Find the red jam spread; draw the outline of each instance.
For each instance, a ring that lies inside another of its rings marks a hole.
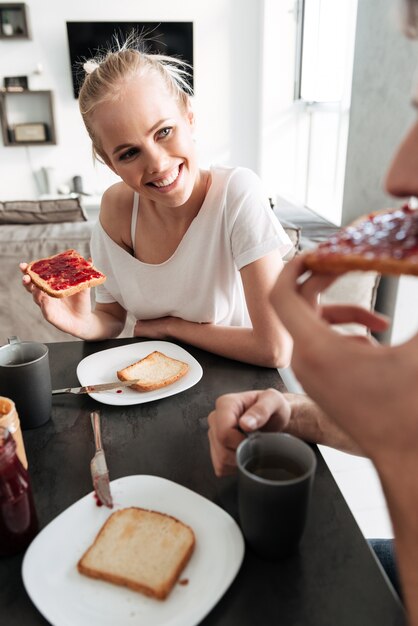
[[[359,223],[343,228],[325,242],[320,244],[318,250],[325,254],[360,254],[366,258],[387,257],[398,259],[406,259],[414,255],[418,255],[418,210],[411,209],[407,204],[400,208],[393,211],[373,214]]]
[[[94,492],[93,495],[94,498],[96,503],[96,506],[100,507],[104,505],[103,504],[98,496],[96,492]]]
[[[65,252],[48,259],[42,259],[34,263],[31,267],[32,271],[36,272],[41,279],[45,280],[52,289],[59,291],[88,281],[94,278],[102,278],[101,273],[92,268],[91,264],[82,257],[76,253],[70,254]]]
[[[10,433],[5,428],[0,428],[0,556],[8,556],[16,554],[22,551],[27,547],[38,531],[38,524],[28,472],[23,466],[16,454],[16,445]]]

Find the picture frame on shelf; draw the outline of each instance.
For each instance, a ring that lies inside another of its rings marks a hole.
[[[43,143],[49,140],[48,126],[44,123],[37,123],[33,122],[31,123],[26,123],[16,124],[13,129],[14,142],[17,143]]]
[[[0,123],[4,146],[49,145],[56,145],[57,141],[54,119],[53,94],[50,90],[32,90],[12,91],[0,88]]]
[[[4,88],[8,91],[23,91],[28,90],[28,76],[14,76],[12,77],[4,77]]]
[[[28,8],[26,4],[22,3],[14,3],[0,2],[0,39],[30,39],[30,34],[28,16]]]

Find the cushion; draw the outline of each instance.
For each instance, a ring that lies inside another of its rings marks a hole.
[[[87,217],[78,198],[63,198],[47,200],[31,201],[12,201],[0,202],[0,224],[26,224],[49,223],[76,222],[87,221]]]
[[[375,307],[377,290],[381,277],[379,273],[372,271],[367,272],[355,271],[351,271],[340,276],[320,295],[320,301],[321,305],[341,304],[352,304],[373,311]],[[336,329],[345,334],[368,335],[369,331],[363,326],[356,324],[343,324],[334,326]]]
[[[291,241],[294,247],[284,256],[283,261],[286,262],[292,259],[299,250],[300,248],[300,229],[296,226],[290,224],[280,219],[280,222]]]

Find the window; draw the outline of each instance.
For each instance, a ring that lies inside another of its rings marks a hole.
[[[268,107],[263,102],[262,176],[268,180],[270,190],[289,199],[302,203],[336,224],[340,224],[342,205],[346,156],[357,6],[357,0],[295,0],[281,3],[282,15],[272,13],[273,8],[268,0],[265,6],[264,27],[267,40],[274,41],[274,31],[277,40],[286,22],[287,26],[287,40],[293,42],[293,52],[287,61],[292,67],[294,79],[293,84],[293,94],[289,94],[278,59],[277,89],[284,89],[287,94],[287,103],[283,106],[286,96],[282,92],[282,106],[277,108],[273,115],[264,115]],[[269,99],[272,94],[272,87],[265,81],[263,97]],[[264,48],[264,53],[268,58],[275,55],[274,47]]]
[[[351,70],[353,56],[357,0],[302,0],[302,7],[299,18],[302,35],[300,43],[302,62],[300,66],[300,93],[295,95],[305,101],[318,102],[349,102],[351,87]]]

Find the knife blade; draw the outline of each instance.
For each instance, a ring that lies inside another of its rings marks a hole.
[[[97,393],[103,391],[107,391],[124,387],[129,387],[139,382],[139,380],[131,380],[129,381],[122,381],[107,383],[102,383],[78,387],[74,387],[52,390],[52,395],[71,393],[72,394]]]
[[[110,490],[109,474],[107,466],[104,452],[102,447],[100,427],[100,415],[98,411],[95,411],[90,414],[92,426],[94,434],[95,446],[96,452],[90,463],[91,472],[94,490],[99,501],[101,503],[109,508],[113,508],[113,501]]]

